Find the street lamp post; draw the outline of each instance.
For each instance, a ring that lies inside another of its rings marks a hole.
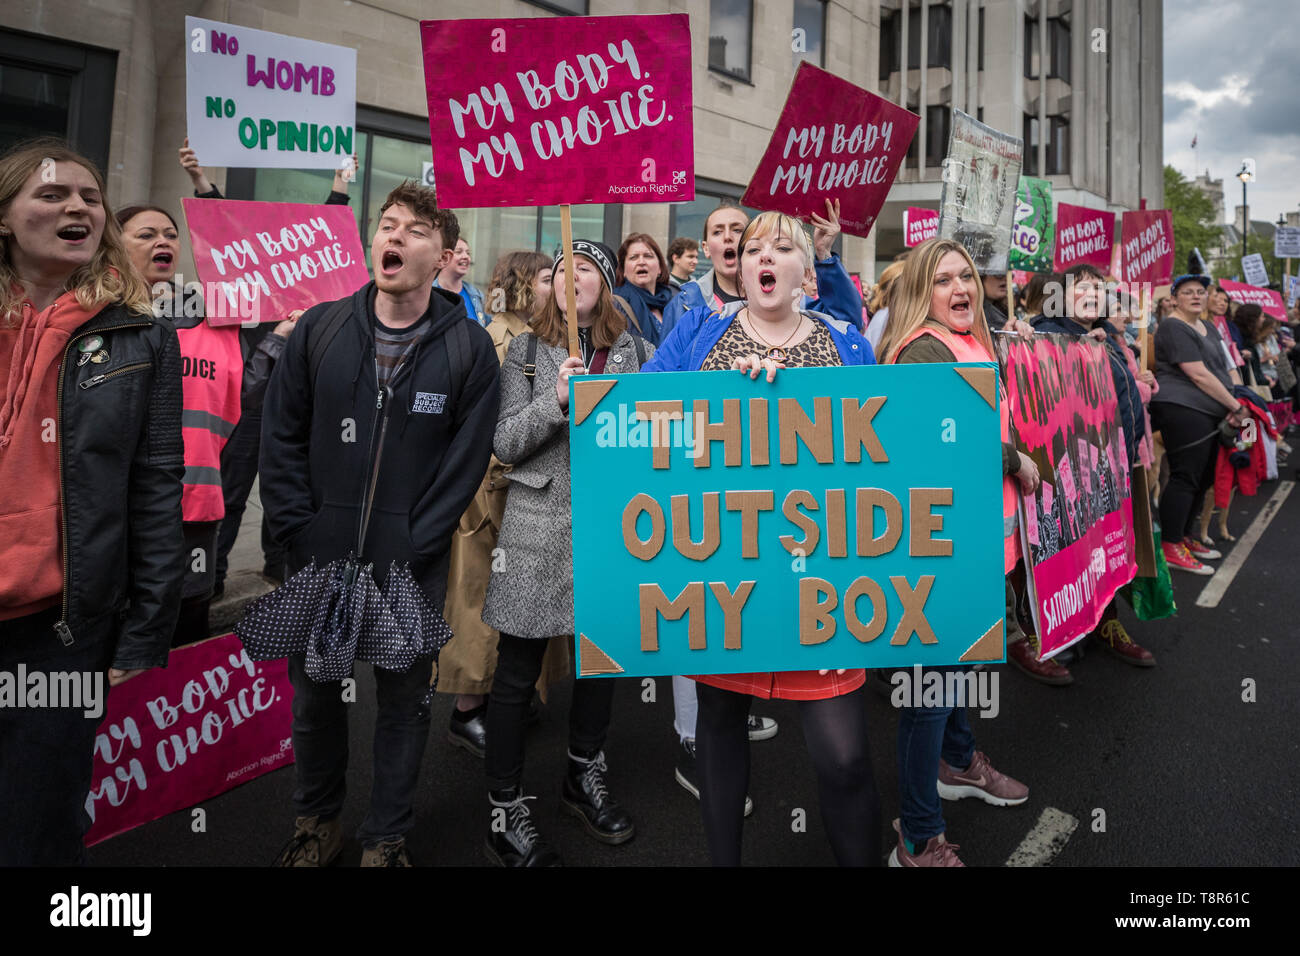
[[[1254,161],[1248,158],[1242,160],[1242,166],[1237,175],[1242,182],[1243,198],[1242,259],[1247,256],[1247,238],[1249,230],[1249,209],[1247,199],[1247,184],[1254,179]]]

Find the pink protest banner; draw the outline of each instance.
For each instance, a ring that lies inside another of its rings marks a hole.
[[[235,634],[227,634],[171,651],[167,669],[152,669],[111,690],[94,747],[92,786],[85,805],[93,824],[85,841],[89,846],[209,798],[294,761],[290,734],[292,693],[285,660],[252,663]]]
[[[1279,292],[1273,290],[1224,279],[1219,281],[1219,284],[1231,299],[1239,303],[1259,304],[1265,313],[1284,320],[1286,316],[1286,306]]]
[[[741,202],[760,210],[777,210],[805,220],[813,213],[825,216],[825,199],[840,199],[840,224],[845,233],[866,237],[874,224],[919,123],[919,117],[870,92],[804,61],[800,64],[773,135]]]
[[[1012,336],[995,336],[999,357],[1005,369],[1009,407],[1018,437],[1018,449],[1035,461],[1043,481],[1038,490],[1021,501],[1029,594],[1044,660],[1084,637],[1098,625],[1105,607],[1137,573],[1132,494],[1124,441],[1108,359],[1102,347],[1085,339],[1043,334],[1035,336],[1032,344]]]
[[[434,168],[440,205],[453,208],[591,203],[677,202],[694,198],[691,64],[689,22],[686,13],[653,16],[583,17],[420,21]]]
[[[1057,228],[1053,267],[1057,272],[1079,263],[1089,263],[1104,272],[1110,267],[1115,218],[1115,213],[1060,202],[1057,211]]]
[[[906,247],[913,247],[925,241],[938,235],[939,225],[939,211],[913,207],[908,207],[904,213],[904,238]]]
[[[1121,272],[1114,274],[1125,284],[1135,283],[1166,284],[1172,282],[1174,266],[1174,241],[1171,211],[1167,210],[1143,210],[1123,213],[1121,220]]]
[[[182,198],[196,268],[203,287],[207,322],[216,326],[283,320],[289,312],[349,296],[370,280],[353,211],[346,205],[321,205]]]

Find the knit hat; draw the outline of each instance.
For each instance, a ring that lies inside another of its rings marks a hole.
[[[611,248],[602,242],[578,239],[572,242],[574,254],[586,257],[597,267],[607,288],[612,294],[614,285],[616,256]],[[563,249],[559,248],[555,254],[552,271],[552,281],[563,260]]]

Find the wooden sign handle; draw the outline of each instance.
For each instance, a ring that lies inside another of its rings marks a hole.
[[[1149,371],[1153,370],[1154,360],[1153,351],[1151,347],[1151,317],[1149,313],[1150,304],[1147,290],[1143,288],[1140,294],[1140,314],[1139,367]]]
[[[565,282],[565,311],[568,334],[568,346],[570,357],[582,358],[582,354],[578,336],[573,250],[571,208],[569,204],[562,204],[560,208],[561,216],[561,236]]]

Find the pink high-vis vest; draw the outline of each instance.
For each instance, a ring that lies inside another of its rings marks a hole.
[[[1005,475],[1003,479],[1004,557],[1004,568],[1006,573],[1011,573],[1022,554],[1019,531],[1018,509],[1020,497],[1020,489],[1014,475]],[[938,339],[953,352],[956,362],[997,362],[974,335],[961,335],[930,327],[922,327],[907,338],[899,350],[924,335],[931,335]],[[999,375],[998,381],[1001,440],[1011,445],[1010,414],[1006,393]]]
[[[177,330],[182,358],[183,408],[182,416],[185,468],[181,518],[186,522],[218,521],[224,516],[224,502],[220,469],[221,452],[240,417],[240,398],[243,370],[238,326],[214,328],[205,321],[192,328]]]

